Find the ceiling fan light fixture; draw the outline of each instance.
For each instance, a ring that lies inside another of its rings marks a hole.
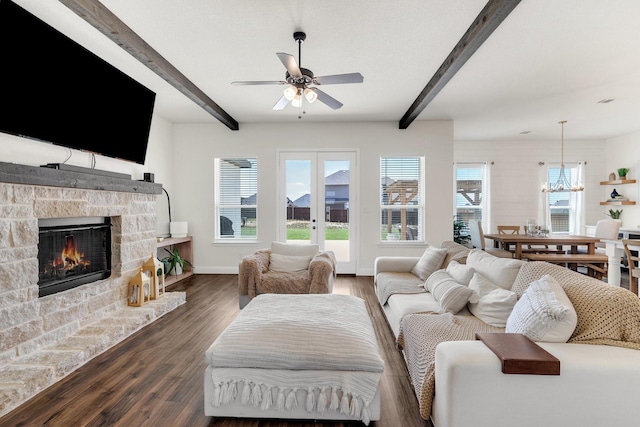
[[[298,93],[294,97],[291,101],[291,104],[292,106],[297,108],[301,106],[302,104],[302,95]]]
[[[288,100],[290,101],[293,100],[298,91],[296,87],[289,85],[284,91],[284,97]]]
[[[316,100],[318,96],[316,92],[311,89],[307,88],[304,91],[304,96],[306,100],[310,103],[312,103]]]

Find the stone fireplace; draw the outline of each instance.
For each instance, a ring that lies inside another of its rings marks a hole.
[[[66,218],[38,219],[39,235],[38,251],[39,277],[38,282],[39,290],[39,298],[74,288],[87,283],[109,278],[111,274],[111,241],[110,218],[98,217],[84,217],[80,218]]]
[[[167,291],[163,297],[141,307],[127,307],[127,290],[129,281],[156,250],[156,194],[162,194],[162,185],[80,173],[4,163],[0,163],[0,417],[4,414],[149,323],[185,302],[185,293]],[[86,254],[75,259],[68,255],[71,272],[60,266],[62,255],[49,255],[47,260],[40,259],[39,248],[40,244],[50,246],[54,252],[61,252],[66,246],[85,253],[87,244],[96,246],[98,258],[86,259]],[[70,287],[68,279],[86,275],[82,263],[94,264],[95,270]],[[95,226],[96,221],[106,225],[108,236],[86,229]],[[43,237],[41,224],[45,230],[65,230],[56,238]],[[56,292],[42,291],[43,274],[45,283],[57,287]],[[79,226],[69,222],[84,223]]]

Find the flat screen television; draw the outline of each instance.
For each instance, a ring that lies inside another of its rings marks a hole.
[[[0,0],[0,132],[42,141],[134,162],[144,164],[156,94],[10,0]]]

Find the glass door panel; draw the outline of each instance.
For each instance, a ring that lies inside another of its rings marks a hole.
[[[285,234],[282,238],[289,243],[303,244],[308,243],[318,244],[321,250],[333,251],[336,256],[338,274],[355,274],[355,259],[354,254],[355,242],[350,211],[354,208],[353,204],[355,152],[282,152],[280,156],[282,188],[286,197],[286,208],[283,218],[286,226],[280,228]]]

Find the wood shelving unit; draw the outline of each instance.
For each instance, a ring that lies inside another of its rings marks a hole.
[[[602,181],[601,180],[600,185],[612,185],[631,184],[636,183],[636,180],[634,179],[630,179],[620,180],[621,179],[617,180],[607,181]]]
[[[616,185],[633,184],[637,183],[635,179],[619,179],[617,180],[600,181],[600,185]],[[606,201],[600,202],[600,205],[619,205],[617,206],[626,205],[636,205],[635,201],[626,200],[620,201]]]
[[[188,236],[181,238],[165,238],[161,241],[157,243],[157,257],[161,260],[167,256],[166,252],[161,249],[167,248],[171,251],[173,246],[177,247],[180,253],[181,257],[193,263],[192,237]],[[185,265],[182,274],[176,276],[173,272],[170,274],[165,276],[165,287],[167,287],[194,274],[191,267]]]
[[[634,201],[630,201],[626,200],[628,201],[614,201],[608,202],[610,201],[600,202],[600,205],[636,205],[636,202]]]

